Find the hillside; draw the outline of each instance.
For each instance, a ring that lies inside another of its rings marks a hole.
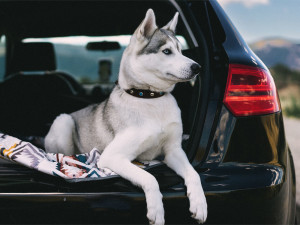
[[[263,40],[250,44],[250,46],[252,49],[261,59],[268,67],[272,67],[276,65],[277,64],[283,64],[292,69],[300,71],[300,44],[285,39],[275,38],[269,38],[271,39],[267,39]]]

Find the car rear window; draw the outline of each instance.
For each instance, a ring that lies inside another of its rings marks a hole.
[[[129,43],[131,35],[117,35],[115,36],[98,36],[100,37],[82,36],[56,37],[52,38],[30,38],[22,40],[26,43],[35,42],[45,42],[52,43],[54,46],[57,70],[70,74],[78,81],[83,84],[107,84],[114,83],[117,79],[122,55],[124,50]],[[187,42],[183,36],[177,36],[182,45],[183,50],[188,49]]]

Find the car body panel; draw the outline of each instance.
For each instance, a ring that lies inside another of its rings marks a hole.
[[[228,63],[241,64],[245,65],[261,67],[267,70],[267,68],[264,64],[255,54],[249,47],[240,34],[230,19],[221,7],[216,0],[211,0],[210,2],[224,30],[226,38],[223,44],[223,46],[228,56]]]

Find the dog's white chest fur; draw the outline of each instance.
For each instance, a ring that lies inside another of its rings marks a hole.
[[[169,93],[162,97],[155,99],[141,99],[133,97],[127,94],[117,91],[111,95],[111,102],[121,108],[118,112],[118,118],[122,120],[120,124],[120,130],[125,130],[123,135],[128,136],[127,142],[131,138],[138,140],[143,140],[139,147],[140,151],[136,152],[135,158],[136,157],[143,160],[151,160],[163,153],[165,142],[172,137],[173,133],[182,132],[181,116],[180,111],[173,96]],[[131,132],[136,132],[136,130],[140,130],[138,136],[134,137],[131,136]]]
[[[160,128],[158,123],[157,125],[159,126],[155,129],[149,126],[149,130],[152,130],[152,133],[149,133],[149,136],[147,140],[145,140],[144,146],[140,146],[145,149],[144,150],[141,154],[137,156],[137,159],[142,160],[151,160],[155,158],[159,155],[163,154],[163,151],[165,142],[169,137],[170,132],[172,132],[172,128],[174,128],[174,126],[178,126],[179,124],[175,122],[166,123],[166,121],[160,121],[162,122]],[[156,126],[153,124],[152,124],[152,125]]]

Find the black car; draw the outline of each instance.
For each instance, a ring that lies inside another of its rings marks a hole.
[[[54,118],[61,113],[69,113],[93,103],[103,101],[109,94],[117,78],[121,55],[131,35],[149,8],[154,9],[159,26],[166,24],[177,10],[180,14],[177,35],[183,46],[183,53],[198,62],[202,67],[201,75],[195,80],[177,85],[173,92],[181,109],[184,133],[182,145],[190,161],[200,175],[208,205],[208,215],[207,224],[295,224],[295,173],[292,156],[286,141],[280,103],[272,77],[266,67],[247,45],[234,26],[216,1],[173,0],[165,1],[115,1],[0,1],[0,8],[0,131],[42,147],[43,143],[37,141],[46,135]],[[37,223],[41,224],[58,223],[130,224],[147,223],[145,197],[143,191],[120,177],[102,180],[71,183],[60,178],[44,174],[19,165],[0,160],[0,201],[1,223]],[[190,217],[188,200],[183,180],[163,164],[148,170],[158,179],[163,196],[166,224],[180,224],[197,223]]]

